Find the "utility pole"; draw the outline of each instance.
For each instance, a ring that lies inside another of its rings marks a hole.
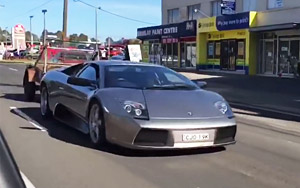
[[[45,15],[47,11],[45,8],[44,10],[42,10],[43,15],[44,13],[44,34],[43,38],[44,37],[43,42],[44,48],[46,45],[46,39],[47,35],[46,30],[46,16]]]
[[[30,49],[32,52],[33,44],[33,40],[32,27],[32,20],[33,16],[30,16],[30,28],[31,42],[31,49]]]
[[[62,40],[64,41],[66,39],[67,35],[67,31],[68,17],[68,0],[64,0],[64,4],[63,19],[63,31]]]

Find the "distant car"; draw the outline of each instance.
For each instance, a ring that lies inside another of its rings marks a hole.
[[[100,146],[107,142],[130,148],[139,149],[173,149],[194,148],[223,146],[235,143],[235,137],[237,128],[234,114],[225,99],[219,94],[201,89],[203,82],[194,83],[182,75],[162,66],[147,64],[124,62],[104,61],[100,62],[93,62],[77,65],[64,69],[49,71],[43,78],[41,82],[41,102],[40,106],[42,117],[48,118],[54,115],[57,119],[82,132],[89,135],[92,143]]]
[[[119,61],[122,60],[120,61],[125,60],[125,55],[124,54],[120,54],[120,55],[113,56],[112,55],[111,60],[117,61],[115,60]]]

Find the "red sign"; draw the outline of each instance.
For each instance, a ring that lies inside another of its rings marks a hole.
[[[19,24],[17,24],[14,28],[14,33],[17,34],[25,34],[25,29],[23,25]]]
[[[169,43],[178,43],[179,42],[178,38],[169,38],[165,39],[162,39],[162,43],[164,44]]]

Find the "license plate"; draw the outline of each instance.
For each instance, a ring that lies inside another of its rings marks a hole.
[[[206,141],[210,139],[209,133],[204,133],[200,134],[183,134],[182,137],[183,141],[186,142],[193,142],[202,141]]]

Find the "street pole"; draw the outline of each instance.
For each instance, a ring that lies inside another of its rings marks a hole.
[[[67,35],[67,31],[68,17],[68,0],[64,0],[64,4],[63,19],[63,31],[62,40],[64,41],[66,39]]]
[[[46,44],[46,19],[45,15],[47,11],[45,8],[43,11],[42,9],[42,11],[44,15],[44,45],[43,43],[44,49],[44,65],[43,72],[46,73],[47,69],[47,64],[48,56]]]
[[[44,15],[44,39],[43,44],[45,48],[46,45],[46,19],[45,15],[47,11],[45,8],[43,11],[42,9],[42,11]]]
[[[31,41],[31,47],[30,51],[32,51],[33,47],[33,40],[32,27],[32,20],[33,16],[30,16],[30,27]]]
[[[6,33],[5,37],[6,35],[6,50],[7,52],[8,39],[8,27],[5,28]]]
[[[100,59],[99,54],[100,56],[99,52],[98,41],[98,27],[97,29],[98,25],[98,22],[97,24],[98,20],[98,9],[99,8],[95,7],[95,31],[96,45],[97,58],[98,62]]]

